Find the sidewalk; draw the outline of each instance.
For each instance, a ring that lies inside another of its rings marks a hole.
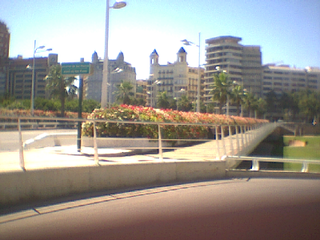
[[[222,140],[217,141],[213,140],[205,143],[184,147],[174,150],[163,150],[163,160],[159,159],[159,154],[154,153],[144,154],[134,154],[131,150],[121,149],[99,148],[98,151],[99,165],[116,164],[124,164],[144,162],[179,161],[183,160],[214,161],[220,158],[224,155],[224,151],[228,155],[232,155],[232,148],[236,150],[237,140],[234,135],[231,142],[227,136],[224,141],[225,149],[224,149]],[[94,149],[90,147],[82,147],[81,152],[77,152],[77,147],[76,145],[62,146],[39,148],[35,149],[24,150],[25,170],[56,168],[87,166],[97,166],[97,165],[94,159]],[[16,171],[22,171],[22,170],[19,164],[19,154],[18,150],[13,152],[0,152],[0,173]],[[235,150],[233,154],[237,154]]]
[[[25,169],[28,170],[56,168],[75,167],[86,166],[95,166],[97,165],[94,159],[94,155],[93,148],[82,148],[82,152],[78,153],[76,144],[71,146],[51,147],[37,149],[25,150],[24,155]],[[145,155],[123,156],[129,152],[129,150],[113,149],[98,149],[99,157],[99,164],[102,165],[111,164],[109,163],[115,164],[132,163],[142,161],[158,161],[159,159],[152,156]],[[19,162],[19,151],[14,151],[12,152],[0,152],[0,173],[16,171],[22,171]]]

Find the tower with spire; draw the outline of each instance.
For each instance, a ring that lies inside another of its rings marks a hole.
[[[162,65],[158,62],[160,58],[158,53],[155,48],[150,55],[150,76],[148,80],[148,84],[147,89],[148,92],[147,103],[149,106],[156,107],[158,93],[161,92],[166,91],[168,97],[179,99],[183,95],[187,95],[190,101],[196,101],[197,95],[198,67],[189,67],[187,61],[187,53],[182,46],[177,53],[177,58],[175,62],[171,63],[168,61],[166,65]],[[202,78],[203,76],[204,69],[201,69],[202,75],[201,73]]]
[[[131,66],[131,64],[124,61],[124,56],[123,52],[120,52],[115,60],[110,60],[109,58],[108,69],[109,74],[108,79],[108,103],[112,104],[116,101],[116,97],[114,93],[117,89],[117,85],[121,83],[121,81],[130,82],[134,88],[133,90],[135,91],[136,85],[136,73],[135,68]],[[87,82],[86,94],[86,98],[95,100],[99,102],[101,101],[101,95],[103,72],[103,60],[99,59],[97,52],[95,51],[92,55],[92,63],[94,70],[93,74],[88,77]]]

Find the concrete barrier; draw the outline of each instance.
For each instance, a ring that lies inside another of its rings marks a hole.
[[[0,174],[0,201],[1,207],[19,204],[68,196],[75,194],[109,190],[116,190],[145,187],[149,186],[201,180],[208,180],[225,178],[225,161],[181,161],[177,162],[160,162],[127,164],[116,164],[104,166],[90,167],[82,167],[32,170],[24,172],[13,172]]]

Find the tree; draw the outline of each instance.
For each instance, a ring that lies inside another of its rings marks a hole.
[[[231,103],[236,105],[237,111],[237,116],[240,116],[240,107],[244,102],[245,97],[245,93],[243,87],[240,85],[234,85],[231,92]]]
[[[172,97],[169,97],[169,101],[168,99],[169,103],[169,109],[171,109],[176,110],[177,108],[177,100]]]
[[[262,98],[259,98],[257,101],[256,107],[257,105],[257,111],[256,109],[258,116],[263,117],[264,113],[265,114],[267,110],[267,105],[266,101]]]
[[[272,115],[271,116],[273,119],[273,113],[276,113],[278,110],[278,98],[276,93],[272,90],[266,94],[267,111],[267,112]]]
[[[231,81],[228,80],[228,76],[224,73],[220,73],[219,75],[214,75],[214,82],[212,86],[212,90],[210,92],[213,96],[212,100],[214,101],[218,101],[219,111],[220,114],[222,114],[222,107],[226,104],[228,96],[229,95],[230,97],[230,93]]]
[[[134,87],[133,86],[130,82],[123,82],[122,80],[121,84],[117,85],[117,89],[118,89],[115,93],[117,102],[124,104],[131,104],[131,97],[135,95],[134,94],[133,91],[132,91]]]
[[[168,92],[164,91],[162,92],[161,92],[158,94],[157,105],[158,108],[168,109],[170,105],[169,99],[167,95],[167,93]]]
[[[310,122],[315,118],[316,118],[320,111],[320,105],[319,101],[320,99],[319,94],[307,90],[307,91],[302,92],[301,96],[300,94],[299,104],[299,108],[301,113],[305,115],[305,118],[306,122]]]
[[[142,98],[133,97],[132,99],[131,97],[131,105],[141,106],[145,106],[146,104],[146,100]]]
[[[177,102],[177,106],[178,110],[188,112],[186,111],[190,111],[192,108],[192,104],[189,100],[187,95],[185,95],[187,94],[183,95],[179,98]]]
[[[65,100],[68,95],[68,89],[72,88],[73,89],[77,87],[74,84],[75,78],[74,76],[68,77],[64,77],[62,74],[61,69],[61,65],[57,64],[50,67],[49,73],[46,77],[45,79],[47,82],[46,88],[49,92],[50,90],[50,95],[52,98],[56,98],[60,100],[61,106],[61,117],[64,117],[65,107]]]
[[[248,93],[245,93],[244,102],[244,107],[248,110],[249,116],[250,117],[252,117],[252,112],[256,110],[257,110],[257,101],[258,101],[257,97],[253,96],[255,95],[250,92],[246,92]]]

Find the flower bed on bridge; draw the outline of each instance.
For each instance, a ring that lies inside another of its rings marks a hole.
[[[168,109],[156,109],[149,107],[143,107],[127,105],[119,105],[121,106],[103,109],[95,109],[88,117],[88,119],[105,119],[107,122],[100,122],[96,123],[97,135],[99,137],[141,137],[154,139],[158,138],[158,129],[157,125],[147,124],[149,122],[184,123],[199,123],[217,125],[250,125],[268,122],[267,120],[229,116],[214,114],[190,112],[185,112]],[[204,126],[195,126],[181,125],[177,126],[173,125],[164,125],[162,128],[162,137],[166,139],[203,139],[210,138],[210,131],[208,127]],[[82,134],[85,136],[93,136],[93,122],[88,121],[82,124]],[[107,121],[110,120],[140,122],[145,122],[146,124],[111,123]]]
[[[1,108],[0,109],[0,116],[16,117],[18,116],[19,117],[23,116],[24,117],[32,117],[31,112],[30,110],[26,110],[16,109],[12,110]],[[61,113],[60,111],[48,111],[38,110],[34,110],[34,116],[37,117],[59,117]],[[78,118],[78,113],[76,112],[72,112],[66,111],[64,117],[69,118]],[[82,118],[88,118],[86,117],[90,114],[88,113],[83,112],[82,114]]]

